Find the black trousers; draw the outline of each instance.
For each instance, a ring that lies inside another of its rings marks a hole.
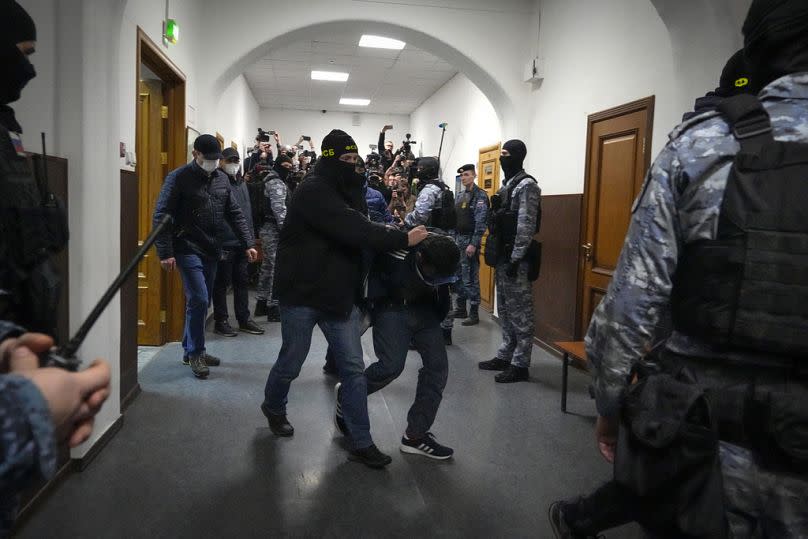
[[[250,320],[248,292],[248,263],[246,253],[240,249],[223,251],[223,259],[219,261],[213,291],[214,320],[218,322],[228,321],[227,292],[228,288],[232,283],[234,295],[234,312],[238,323],[242,324]]]

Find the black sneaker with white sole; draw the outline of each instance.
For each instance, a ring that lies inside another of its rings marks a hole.
[[[361,463],[373,469],[381,469],[393,462],[391,457],[381,452],[374,444],[366,448],[352,450],[349,454],[349,460]]]
[[[335,400],[335,410],[334,419],[335,425],[342,435],[349,436],[349,432],[345,423],[344,418],[341,407],[340,399],[340,395],[341,383],[337,383],[334,388]]]
[[[432,433],[428,433],[420,439],[410,439],[405,436],[402,437],[400,449],[403,453],[419,455],[438,460],[446,460],[452,458],[454,452],[451,448],[441,445],[437,441]]]

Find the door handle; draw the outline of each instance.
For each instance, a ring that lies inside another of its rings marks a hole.
[[[592,252],[593,246],[592,244],[587,242],[581,246],[584,252],[584,256],[586,261],[591,261],[592,257]]]

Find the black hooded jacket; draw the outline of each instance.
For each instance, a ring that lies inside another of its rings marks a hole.
[[[329,172],[328,165],[321,161],[296,189],[289,205],[278,248],[275,284],[281,304],[293,306],[307,306],[340,316],[348,316],[360,297],[366,271],[362,253],[363,249],[381,252],[407,248],[407,234],[397,229],[370,222],[367,216],[367,208],[360,183],[350,186],[343,184]]]

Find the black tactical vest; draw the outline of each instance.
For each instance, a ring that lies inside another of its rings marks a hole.
[[[774,141],[769,115],[754,96],[742,95],[725,101],[719,108],[728,119],[734,135],[741,145],[730,172],[721,208],[716,239],[696,242],[686,246],[675,276],[672,297],[674,326],[680,332],[699,337],[723,349],[754,352],[804,359],[808,356],[808,144]]]
[[[461,235],[470,235],[474,233],[475,227],[474,210],[475,188],[469,191],[462,191],[458,199],[456,206],[456,232]]]

